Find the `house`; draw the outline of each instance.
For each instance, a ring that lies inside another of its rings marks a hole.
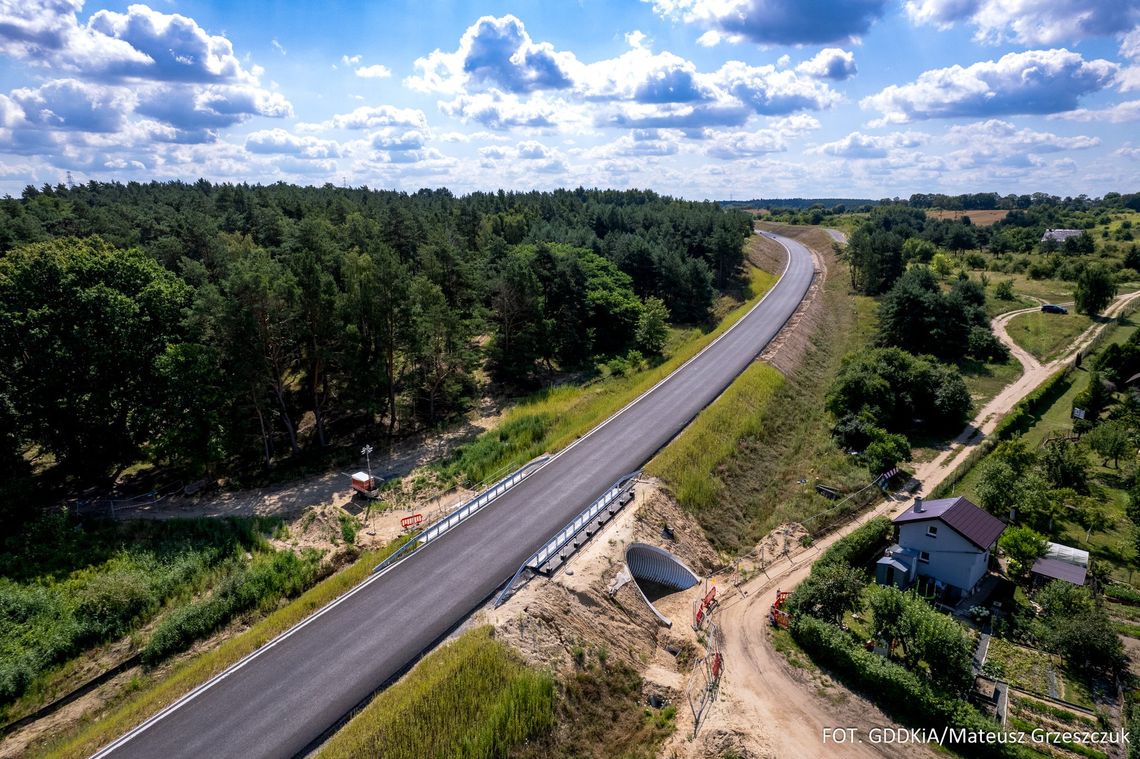
[[[1054,241],[1061,243],[1070,238],[1079,236],[1084,233],[1084,230],[1074,229],[1046,229],[1040,242]]]
[[[876,563],[877,583],[905,588],[919,577],[929,578],[937,587],[949,589],[951,595],[966,595],[975,588],[988,571],[992,549],[1005,527],[1003,522],[962,497],[925,501],[919,496],[911,508],[894,519],[897,531],[897,540]]]
[[[1087,578],[1089,555],[1087,551],[1055,543],[1049,542],[1044,555],[1036,560],[1031,570],[1031,576],[1035,585],[1042,585],[1054,580],[1060,580],[1083,587]]]

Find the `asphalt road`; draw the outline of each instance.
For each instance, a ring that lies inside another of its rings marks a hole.
[[[814,272],[809,250],[792,240],[763,232],[789,249],[789,264],[781,280],[760,304],[705,350],[636,401],[555,457],[547,465],[456,529],[422,549],[194,693],[103,750],[97,756],[161,758],[192,757],[290,757],[305,749],[332,725],[471,612],[509,578],[532,552],[621,476],[640,467],[732,382],[779,331],[807,292]]]

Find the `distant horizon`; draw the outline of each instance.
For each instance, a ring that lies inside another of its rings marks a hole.
[[[462,192],[455,192],[446,186],[422,187],[404,190],[364,185],[307,184],[280,180],[265,182],[233,181],[213,181],[201,176],[194,179],[175,178],[144,180],[92,180],[100,183],[125,185],[131,182],[148,183],[180,183],[190,186],[206,180],[213,186],[236,186],[265,187],[283,183],[288,186],[320,189],[325,186],[347,191],[394,192],[412,195],[419,192],[446,191],[457,197],[479,194],[496,194],[500,192],[519,194],[534,192],[573,192],[580,189],[590,191],[648,192],[685,201],[709,202],[721,205],[767,205],[784,202],[794,202],[799,208],[818,203],[831,206],[851,204],[879,204],[885,202],[908,202],[916,195],[941,196],[956,198],[972,195],[997,194],[1000,200],[1013,196],[1031,196],[1043,194],[1065,201],[1077,199],[1081,195],[1059,195],[1037,191],[1000,194],[989,190],[966,191],[961,193],[936,193],[919,191],[906,195],[882,196],[877,198],[863,197],[811,196],[758,197],[745,199],[717,198],[688,198],[651,187],[615,188],[577,185],[537,189],[516,189],[501,187],[490,189],[475,188]],[[1086,196],[1090,202],[1098,202],[1107,194],[1131,195],[1140,193],[1140,187],[1135,192],[1127,190],[1109,190],[1099,196]],[[19,193],[8,192],[2,197],[19,198],[27,187],[31,186],[38,192],[43,192],[43,186],[25,185]],[[48,183],[52,191],[71,188],[64,182]],[[72,181],[73,188],[78,189],[82,183]],[[959,210],[984,210],[976,207],[964,208]]]
[[[460,194],[495,185],[524,192],[582,185],[611,189],[654,186],[683,199],[790,197],[895,197],[927,192],[957,195],[982,185],[1002,195],[1039,191],[1058,196],[1098,196],[1140,185],[1140,0],[1005,3],[1001,0],[879,0],[799,2],[792,0],[653,0],[565,4],[401,0],[380,6],[351,0],[331,12],[326,4],[173,0],[152,6],[120,0],[48,0],[0,9],[0,194],[18,195],[24,186],[98,180],[166,180],[371,186],[404,191],[445,186]]]

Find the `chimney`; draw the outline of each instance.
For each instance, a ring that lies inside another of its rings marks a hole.
[[[916,496],[914,503],[914,513],[921,513],[924,511],[924,507],[923,500],[921,496]]]

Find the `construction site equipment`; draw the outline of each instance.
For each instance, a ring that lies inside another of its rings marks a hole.
[[[379,483],[376,478],[365,472],[357,472],[351,476],[351,482],[352,490],[374,500],[379,498]]]
[[[771,605],[768,617],[770,622],[773,626],[787,629],[790,623],[790,616],[788,612],[782,608],[787,599],[790,595],[792,591],[787,591],[777,590],[776,601]]]
[[[423,514],[419,513],[414,514],[400,519],[400,524],[402,529],[407,529],[421,525],[424,520]]]
[[[714,584],[704,596],[699,603],[694,616],[694,629],[700,629],[702,623],[707,617],[716,602],[717,589]]]

